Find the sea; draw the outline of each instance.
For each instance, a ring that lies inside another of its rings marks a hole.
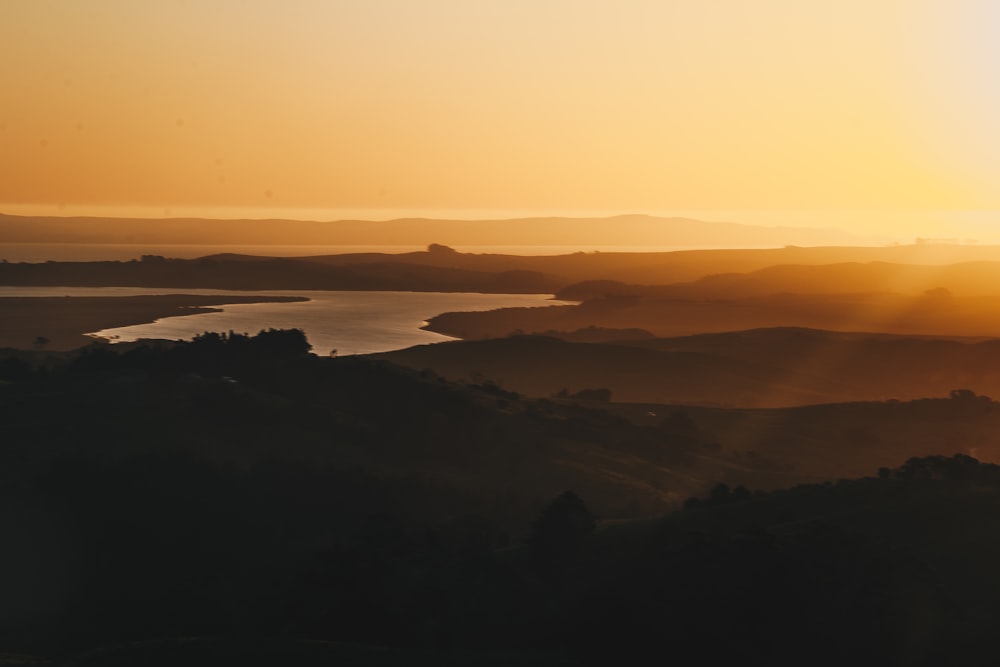
[[[221,311],[163,318],[150,323],[88,332],[91,336],[115,343],[145,339],[186,340],[206,331],[247,333],[252,334],[268,328],[298,328],[304,331],[316,354],[323,356],[377,353],[455,339],[422,329],[431,317],[446,312],[481,311],[512,307],[545,307],[573,303],[554,299],[548,294],[498,294],[383,291],[263,290],[238,292],[223,290],[177,288],[96,287],[20,287],[0,286],[0,296],[137,296],[162,294],[300,296],[308,298],[305,302],[218,305]]]

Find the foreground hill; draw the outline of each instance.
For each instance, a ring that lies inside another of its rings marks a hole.
[[[1000,555],[1000,469],[965,456],[916,458],[872,477],[752,496],[719,486],[707,499],[640,532],[637,526],[599,536],[581,560],[567,608],[582,630],[577,635],[582,663],[635,662],[666,645],[682,665],[698,661],[774,665],[884,665],[987,665],[996,658],[991,626],[999,620],[1000,581],[994,563]]]
[[[829,484],[846,465],[925,453],[952,454],[961,436],[996,437],[996,404],[965,391],[939,401],[819,407],[780,426],[784,447],[751,456],[719,429],[730,418],[735,436],[748,428],[736,412],[671,414],[654,425],[584,406],[585,401],[526,399],[486,381],[458,384],[367,358],[312,357],[302,332],[271,330],[254,336],[206,334],[189,343],[93,346],[74,354],[6,351],[0,354],[0,526],[6,541],[0,556],[0,655],[16,663],[54,666],[322,664],[557,665],[633,663],[667,641],[675,661],[741,659],[752,664],[799,664],[811,647],[822,646],[811,664],[839,663],[858,654],[892,664],[974,664],[996,619],[1000,471],[965,457],[916,459],[871,478]],[[862,416],[879,437],[861,441],[842,429]],[[828,483],[767,495],[746,490],[786,488],[814,478]],[[824,424],[829,432],[822,443],[812,440]]]
[[[469,386],[449,383],[432,373],[419,373],[361,357],[321,358],[303,353],[308,346],[300,332],[264,332],[258,336],[205,334],[191,342],[148,344],[94,344],[75,354],[7,350],[0,354],[0,385],[8,453],[17,452],[41,465],[78,454],[88,457],[187,456],[247,468],[276,457],[313,465],[368,469],[378,475],[415,476],[449,487],[447,493],[468,500],[470,512],[483,497],[504,496],[514,525],[564,486],[586,488],[603,513],[612,513],[634,501],[651,506],[670,506],[716,477],[732,463],[711,457],[707,443],[639,426],[581,406],[526,399],[486,382]]]
[[[268,331],[254,336],[208,334],[188,343],[88,347],[76,355],[7,351],[0,355],[0,420],[5,425],[0,454],[0,529],[7,538],[0,559],[0,636],[84,645],[110,640],[252,631],[260,626],[277,635],[300,614],[298,597],[316,559],[325,553],[366,554],[370,548],[394,554],[416,538],[459,550],[465,537],[486,549],[522,540],[544,503],[570,487],[585,495],[592,508],[607,517],[653,516],[734,473],[747,483],[780,484],[786,475],[748,468],[694,437],[669,433],[576,405],[526,400],[493,385],[463,386],[368,359],[312,357],[301,332]],[[365,642],[378,628],[357,629],[358,604],[375,604],[375,591],[359,591],[355,597],[334,598],[327,612],[345,620],[319,632],[323,636]],[[343,570],[364,580],[363,572],[367,556]]]

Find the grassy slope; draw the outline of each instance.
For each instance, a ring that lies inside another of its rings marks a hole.
[[[952,389],[967,388],[981,394],[1000,396],[1000,347],[995,340],[847,333],[791,328],[767,329],[615,343],[571,343],[548,337],[518,336],[506,339],[459,342],[411,348],[379,356],[418,369],[428,368],[454,379],[484,376],[514,390],[537,396],[548,396],[566,387],[571,393],[584,388],[610,388],[616,401],[740,407],[775,407],[831,402],[898,399],[909,400],[927,396],[946,396]]]

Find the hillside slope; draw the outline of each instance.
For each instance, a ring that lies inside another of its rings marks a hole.
[[[776,328],[672,338],[609,343],[568,342],[549,336],[526,336],[419,346],[377,356],[416,369],[430,369],[452,379],[489,378],[512,390],[535,396],[550,396],[565,388],[570,394],[586,388],[609,388],[615,401],[750,407],[777,407],[815,403],[898,399],[908,400],[929,396],[946,396],[953,389],[966,388],[982,394],[1000,396],[1000,343],[994,340],[836,332],[791,328]]]

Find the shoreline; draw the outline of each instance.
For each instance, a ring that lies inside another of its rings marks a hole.
[[[86,334],[100,330],[149,323],[162,318],[220,311],[223,305],[261,303],[285,303],[309,301],[307,297],[289,296],[233,295],[208,296],[179,294],[138,296],[104,296],[0,297],[0,348],[64,351],[76,349],[101,340]]]

